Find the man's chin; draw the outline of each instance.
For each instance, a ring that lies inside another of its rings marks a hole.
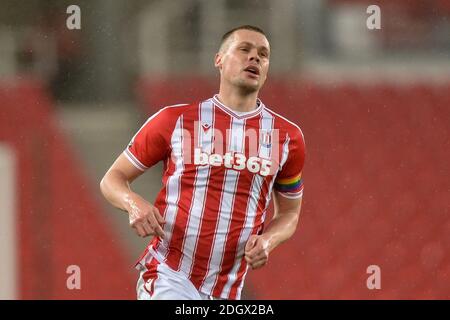
[[[248,93],[252,93],[260,90],[261,86],[260,86],[259,82],[251,81],[253,82],[247,81],[243,81],[238,83],[238,86],[241,91]]]

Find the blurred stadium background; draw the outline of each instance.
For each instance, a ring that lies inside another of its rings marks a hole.
[[[0,256],[0,299],[134,299],[136,276],[133,264],[149,240],[137,238],[128,225],[126,215],[110,207],[99,195],[99,180],[147,117],[163,106],[206,98],[218,91],[218,75],[213,66],[213,57],[221,35],[229,28],[243,24],[257,24],[269,34],[272,47],[271,71],[261,97],[267,105],[298,123],[302,127],[307,143],[304,202],[298,230],[294,237],[274,252],[266,268],[249,272],[243,298],[254,299],[450,299],[450,1],[446,0],[327,0],[218,0],[214,1],[190,0],[89,0],[0,0]],[[161,166],[156,166],[137,181],[133,187],[152,202],[160,187]],[[66,8],[74,3],[81,7],[81,30],[68,30]],[[381,30],[368,30],[366,9],[372,3],[381,7]],[[369,290],[366,285],[368,265],[378,265],[381,269],[381,290]],[[81,270],[81,290],[67,290],[67,268],[77,264]]]

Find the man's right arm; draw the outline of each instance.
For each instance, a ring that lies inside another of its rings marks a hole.
[[[123,153],[122,153],[107,172],[101,181],[100,186],[101,191],[105,198],[114,206],[128,213],[130,226],[135,229],[135,231],[139,236],[144,237],[154,235],[164,237],[162,226],[165,223],[157,208],[137,194],[131,190],[130,185],[136,178],[140,176],[143,172],[135,167],[127,158]]]
[[[139,195],[131,190],[130,184],[146,170],[161,161],[163,161],[170,157],[171,148],[170,144],[172,135],[179,117],[188,105],[177,105],[163,108],[147,119],[143,125],[133,137],[124,152],[120,155],[107,172],[100,183],[100,188],[105,198],[114,206],[129,213],[129,224],[134,228],[137,234],[142,237],[152,235],[156,235],[162,238],[164,237],[162,226],[165,222],[158,209]]]

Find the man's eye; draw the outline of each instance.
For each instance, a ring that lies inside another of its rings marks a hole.
[[[239,50],[246,52],[250,51],[249,50],[248,48],[242,48]]]

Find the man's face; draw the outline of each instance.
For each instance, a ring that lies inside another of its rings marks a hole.
[[[267,77],[269,66],[270,50],[270,46],[266,37],[258,32],[247,30],[236,30],[224,44],[221,49],[216,55],[215,60],[215,66],[221,71],[221,81],[225,81],[248,92],[258,91],[263,85]]]

